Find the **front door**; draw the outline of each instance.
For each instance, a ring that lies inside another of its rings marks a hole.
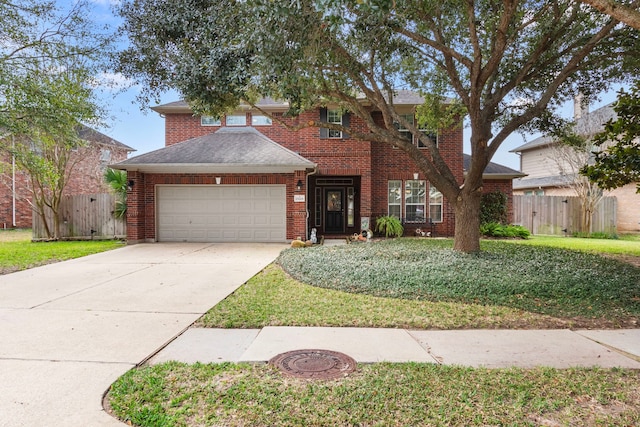
[[[326,200],[325,209],[325,232],[330,233],[344,233],[344,216],[345,212],[344,207],[344,189],[327,189],[325,192],[325,202]]]

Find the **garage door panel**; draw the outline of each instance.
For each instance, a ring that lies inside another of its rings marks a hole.
[[[252,185],[233,186],[186,185],[182,186],[157,186],[157,207],[158,241],[226,242],[240,241],[251,242],[282,242],[286,240],[286,190],[284,185]]]

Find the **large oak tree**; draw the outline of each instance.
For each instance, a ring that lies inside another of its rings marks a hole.
[[[589,97],[626,78],[626,73],[638,52],[638,32],[578,1],[452,0],[280,0],[186,0],[178,3],[158,0],[125,0],[121,9],[131,46],[119,56],[120,71],[146,85],[146,99],[167,89],[177,89],[197,112],[220,115],[242,102],[254,103],[261,96],[288,100],[292,116],[306,108],[335,102],[368,123],[367,131],[313,122],[304,125],[335,128],[361,139],[393,145],[404,151],[447,199],[455,211],[455,249],[466,252],[479,251],[479,209],[483,184],[482,173],[498,148],[512,132],[550,126],[557,122],[551,111],[579,92]],[[426,121],[429,126],[450,124],[461,109],[468,115],[472,161],[464,179],[459,181],[444,161],[436,145],[418,130]],[[426,99],[416,124],[405,122],[394,107],[394,90],[399,88],[417,91]],[[399,123],[429,148],[422,151],[401,135],[397,128]],[[372,109],[381,112],[384,124],[375,123],[371,116]]]

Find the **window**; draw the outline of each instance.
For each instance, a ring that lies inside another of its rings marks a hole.
[[[100,156],[100,162],[103,163],[107,163],[111,161],[111,151],[108,149],[101,149]]]
[[[429,216],[432,222],[442,222],[443,218],[442,210],[443,202],[443,198],[442,194],[434,187],[430,185],[430,189],[429,208]]]
[[[335,124],[342,125],[342,115],[340,110],[327,110],[327,122]],[[342,132],[340,131],[328,129],[328,138],[342,138]]]
[[[397,217],[398,219],[402,218],[402,205],[401,207],[402,199],[401,193],[402,189],[402,180],[389,180],[388,183],[388,215]]]
[[[411,132],[400,122],[399,124],[398,122],[398,129],[402,136],[407,139],[407,140],[412,141],[413,137]],[[414,124],[414,118],[413,114],[401,114],[400,117],[406,121],[411,124]]]
[[[242,114],[244,115],[227,115],[226,118],[226,125],[229,126],[246,126],[246,115]]]
[[[422,180],[407,180],[405,183],[405,208],[406,222],[425,222],[426,214],[425,216],[426,196],[426,181]]]
[[[272,125],[272,119],[269,117],[262,115],[252,115],[252,126],[268,126]]]
[[[420,129],[421,132],[426,135],[435,143],[436,147],[438,146],[438,132],[433,130],[424,129]],[[418,148],[425,148],[428,147],[417,138],[416,139],[416,143]]]
[[[355,192],[353,187],[349,187],[347,190],[347,227],[353,227],[355,222]]]
[[[322,224],[322,189],[318,187],[316,187],[315,192],[315,226],[319,228]]]
[[[217,119],[211,116],[201,116],[201,126],[221,126],[221,121],[218,117]]]

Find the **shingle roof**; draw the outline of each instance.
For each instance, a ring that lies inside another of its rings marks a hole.
[[[77,130],[78,136],[83,140],[90,142],[94,142],[103,145],[110,146],[116,149],[127,150],[125,151],[132,152],[136,150],[100,132],[88,127],[84,125],[80,125]]]
[[[527,178],[515,179],[513,182],[513,189],[519,190],[533,188],[557,187],[566,185],[572,182],[573,177],[568,175],[558,175],[554,176],[550,176],[533,178]]]
[[[575,130],[579,135],[590,136],[601,131],[605,123],[614,118],[618,117],[613,109],[613,104],[608,104],[589,113],[585,114],[575,122]],[[547,136],[543,136],[535,139],[510,151],[511,152],[521,152],[544,146],[549,145],[554,143],[554,139]]]
[[[483,176],[484,179],[512,179],[527,176],[523,173],[502,165],[492,162],[490,162],[485,169]],[[471,155],[463,154],[463,167],[465,172],[468,170],[471,164]]]
[[[182,100],[172,102],[151,107],[151,109],[159,113],[189,113],[193,111],[187,102]],[[266,110],[285,110],[289,108],[289,103],[285,101],[277,101],[267,97],[259,100],[256,104],[257,106]],[[239,110],[251,108],[246,104],[240,104]]]
[[[224,127],[213,133],[192,139],[141,155],[134,157],[112,166],[117,169],[136,170],[147,172],[197,173],[234,172],[251,173],[280,172],[284,173],[314,168],[316,164],[285,148],[268,138],[252,127]]]

